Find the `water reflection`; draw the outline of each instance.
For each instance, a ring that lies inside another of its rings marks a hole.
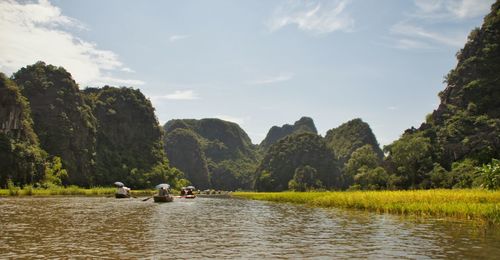
[[[126,199],[74,197],[24,198],[10,198],[0,198],[0,258],[42,258],[67,256],[87,258],[291,258],[395,258],[425,259],[454,258],[494,258],[500,255],[500,228],[496,226],[474,226],[469,222],[454,222],[432,219],[411,219],[401,216],[331,209],[318,209],[292,205],[234,199],[198,198],[194,200],[176,200],[172,203],[158,204],[138,199]]]

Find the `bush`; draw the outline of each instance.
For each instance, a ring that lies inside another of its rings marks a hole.
[[[492,162],[488,164],[484,165],[478,169],[480,172],[482,179],[482,184],[481,186],[487,189],[494,190],[499,188],[500,186],[500,161],[496,159],[492,159]]]

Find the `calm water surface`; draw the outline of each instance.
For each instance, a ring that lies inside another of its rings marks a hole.
[[[330,259],[335,258],[414,259],[497,259],[500,255],[500,226],[476,226],[469,222],[454,222],[436,219],[414,219],[392,215],[333,209],[317,209],[294,205],[236,199],[198,198],[193,200],[177,199],[172,203],[155,204],[151,200],[144,202],[139,199],[125,199],[82,197],[12,198],[0,198],[0,258],[57,258],[61,257],[90,258],[152,258],[156,259],[219,258],[269,259],[286,258]]]

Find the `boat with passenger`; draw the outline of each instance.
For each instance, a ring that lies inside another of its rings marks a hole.
[[[122,182],[115,182],[114,184],[117,188],[116,192],[115,193],[115,198],[130,198],[131,195],[130,188],[126,187]]]
[[[182,187],[180,194],[180,198],[191,199],[197,198],[196,197],[196,195],[194,193],[195,187],[193,186]]]
[[[159,190],[157,195],[153,196],[154,202],[172,202],[174,198],[173,197],[170,193],[170,185],[168,184],[160,184],[155,187]]]

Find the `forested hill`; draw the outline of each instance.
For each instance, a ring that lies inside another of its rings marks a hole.
[[[2,158],[0,176],[0,186],[5,187],[8,179],[16,185],[34,184],[39,185],[52,185],[107,186],[119,180],[134,188],[146,188],[161,182],[169,182],[174,185],[183,177],[180,172],[169,167],[163,148],[162,130],[157,121],[151,103],[140,91],[129,88],[121,88],[105,87],[101,89],[89,89],[81,91],[69,72],[63,68],[38,62],[14,73],[11,80],[2,75],[2,108],[0,121],[2,125],[0,151]]]
[[[340,172],[334,152],[328,148],[324,139],[315,133],[303,133],[290,135],[270,146],[259,166],[256,172],[255,189],[261,191],[281,191],[289,189],[305,190],[309,188],[342,188]]]
[[[0,73],[0,186],[5,187],[9,181],[17,185],[33,184],[43,186],[70,184],[85,186],[109,185],[119,180],[135,188],[146,188],[165,181],[175,186],[188,184],[184,177],[197,187],[227,190],[250,189],[268,191],[322,189],[387,189],[500,187],[500,175],[483,173],[499,169],[500,145],[500,0],[497,0],[482,26],[472,31],[464,48],[457,53],[458,63],[446,77],[447,87],[439,94],[441,102],[420,127],[407,129],[399,139],[384,147],[385,154],[380,150],[377,140],[369,125],[361,119],[354,119],[328,131],[324,138],[318,134],[312,118],[303,117],[292,125],[273,126],[260,145],[253,145],[244,130],[236,124],[218,119],[178,119],[167,122],[163,128],[159,126],[151,102],[137,89],[122,87],[89,88],[82,91],[66,69],[39,62],[21,69],[10,78]],[[489,163],[484,172],[477,168]]]
[[[317,130],[314,123],[313,119],[309,117],[302,117],[292,125],[286,124],[280,127],[278,126],[274,126],[270,129],[265,138],[260,144],[260,148],[264,150],[268,148],[273,144],[282,139],[292,134],[304,133],[307,132],[317,134]]]
[[[20,88],[23,95],[29,102],[34,123],[34,129],[40,140],[40,146],[50,154],[62,157],[64,167],[68,170],[70,183],[85,186],[90,184],[91,175],[94,170],[93,162],[95,153],[96,121],[89,106],[85,102],[78,86],[69,73],[64,68],[46,65],[41,61],[33,65],[21,69],[12,76],[14,80]]]
[[[33,123],[28,102],[22,95],[16,84],[2,73],[0,73],[0,169],[0,185],[4,186],[8,180],[15,180],[21,185],[42,180],[45,174],[45,166],[47,159],[47,154],[39,146],[38,138],[33,129]]]
[[[353,152],[365,145],[370,145],[377,155],[379,159],[383,159],[383,153],[369,125],[360,118],[356,118],[328,131],[327,132],[325,137],[327,145],[334,151],[341,164],[346,163],[350,158]]]
[[[430,139],[436,151],[440,151],[435,155],[441,165],[449,169],[452,162],[463,160],[467,158],[475,160],[479,163],[486,163],[493,157],[500,158],[500,9],[500,0],[492,6],[492,12],[485,17],[482,27],[472,31],[464,48],[457,53],[458,62],[456,67],[450,71],[446,77],[447,87],[439,95],[442,103],[429,117],[427,121],[417,130]]]
[[[450,71],[446,78],[447,87],[439,95],[441,102],[439,106],[418,129],[412,128],[405,131],[401,138],[384,149],[389,153],[386,163],[388,169],[400,177],[400,185],[404,187],[467,187],[476,186],[478,182],[484,181],[476,173],[473,167],[490,162],[494,158],[500,158],[500,1],[496,1],[492,6],[491,12],[485,17],[481,28],[477,28],[471,32],[465,45],[457,54],[458,63],[455,68]]]
[[[234,123],[217,119],[203,119],[199,120],[191,119],[175,119],[167,122],[164,127],[166,133],[165,140],[165,150],[170,161],[173,166],[178,168],[185,173],[189,180],[200,187],[213,187],[211,188],[230,190],[240,188],[250,189],[253,184],[253,175],[258,159],[258,155],[255,147],[244,130]]]
[[[84,91],[88,102],[92,108],[92,112],[97,121],[96,158],[94,179],[96,183],[113,183],[116,179],[142,187],[151,187],[172,177],[169,172],[168,162],[163,149],[163,131],[157,120],[151,102],[137,89],[123,87],[119,88],[107,86],[99,89],[95,88],[88,88]]]

